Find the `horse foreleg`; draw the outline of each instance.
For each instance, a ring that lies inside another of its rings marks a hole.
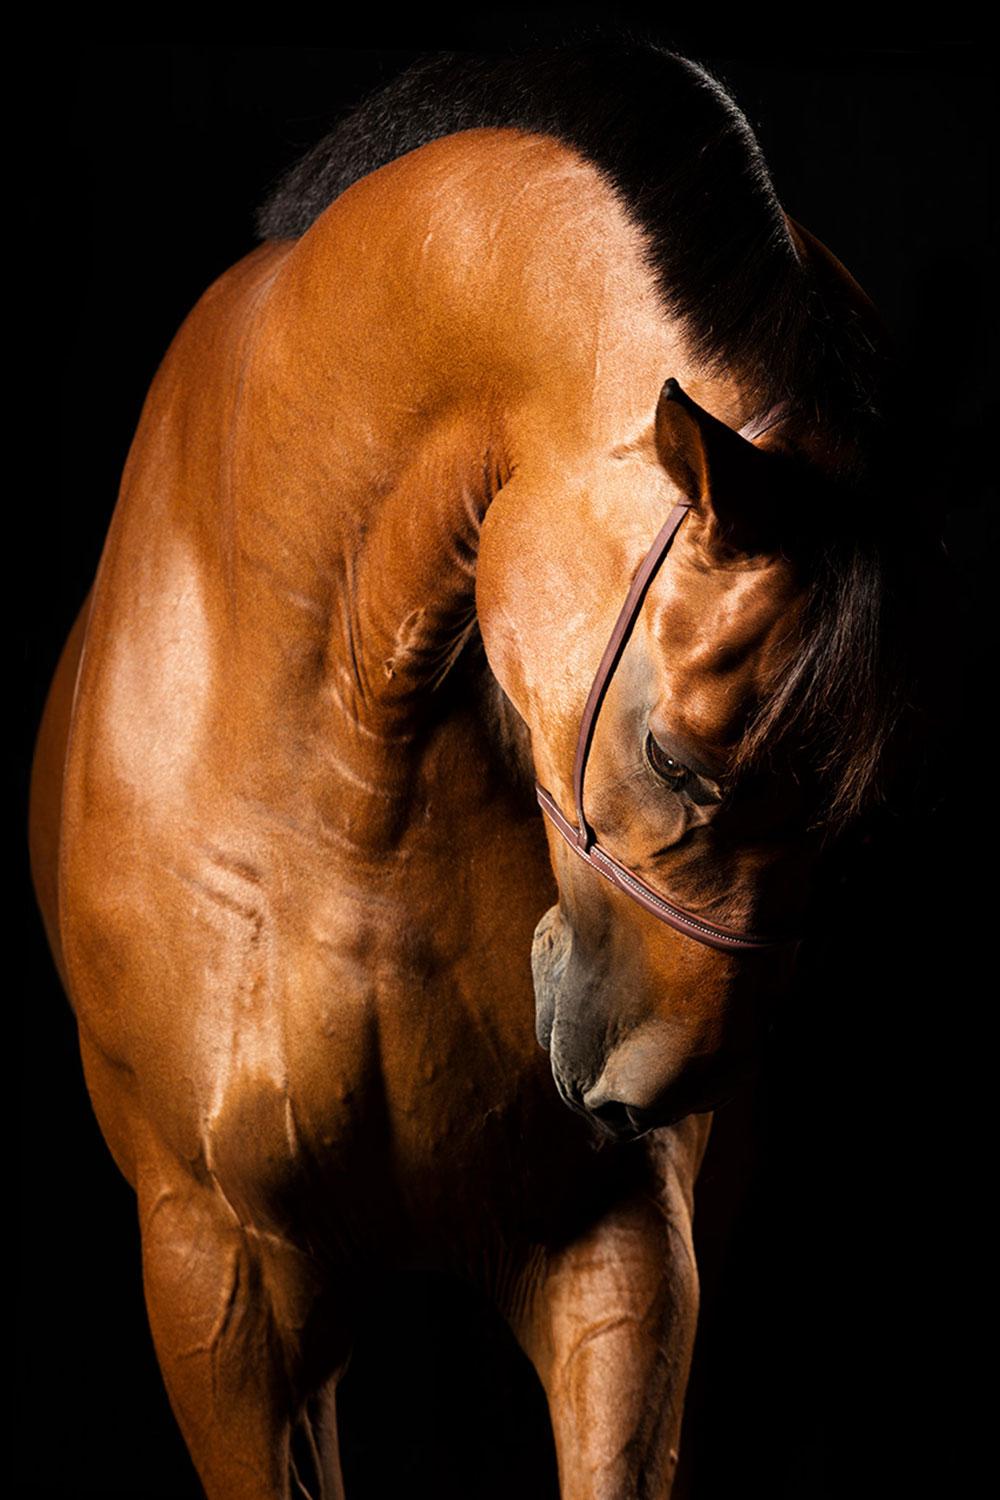
[[[180,1167],[159,1159],[141,1164],[137,1184],[141,1227],[144,1288],[152,1335],[170,1402],[209,1500],[339,1500],[342,1490],[336,1451],[332,1385],[323,1390],[302,1355],[321,1289],[312,1261],[279,1237],[259,1234],[240,1223],[226,1202]]]
[[[558,1460],[562,1500],[667,1500],[671,1493],[678,1457],[682,1415],[697,1322],[699,1286],[692,1241],[691,1188],[707,1135],[708,1117],[686,1122],[666,1152],[666,1169],[658,1188],[619,1204],[574,1241],[546,1254],[538,1264],[517,1332],[542,1381],[548,1399]]]

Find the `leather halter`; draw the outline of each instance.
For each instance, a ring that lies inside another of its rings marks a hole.
[[[584,776],[597,717],[611,678],[619,662],[641,608],[650,583],[657,572],[692,502],[677,502],[653,542],[632,583],[603,654],[583,711],[577,745],[573,776],[577,823],[575,827],[563,814],[551,794],[536,780],[536,792],[541,808],[556,829],[582,859],[647,910],[674,929],[710,947],[727,951],[756,951],[785,947],[799,939],[737,932],[689,912],[658,892],[601,846],[585,817],[583,801]],[[752,440],[778,423],[786,413],[789,404],[782,401],[738,430],[740,435]]]

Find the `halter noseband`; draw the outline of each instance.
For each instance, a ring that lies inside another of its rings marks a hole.
[[[597,718],[611,677],[618,665],[651,582],[657,572],[692,502],[677,502],[653,542],[632,583],[603,654],[583,711],[577,744],[573,778],[577,827],[564,816],[551,794],[536,780],[536,793],[541,808],[556,829],[582,859],[647,910],[673,928],[712,948],[728,951],[761,951],[787,946],[799,940],[737,932],[693,914],[663,896],[601,846],[586,819],[583,801],[584,774]],[[787,403],[782,401],[738,430],[740,435],[752,440],[779,422],[787,412]]]

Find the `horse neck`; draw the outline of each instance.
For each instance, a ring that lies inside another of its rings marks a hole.
[[[726,419],[743,420],[739,392],[721,381],[700,379],[654,294],[638,238],[590,167],[553,140],[503,131],[477,131],[432,143],[356,184],[288,251],[261,310],[246,377],[252,438],[239,525],[242,556],[282,546],[284,630],[304,629],[322,653],[323,736],[337,807],[376,841],[397,836],[401,794],[440,719],[441,690],[475,631],[475,578],[480,528],[488,507],[513,470],[550,472],[558,454],[574,465],[648,428],[658,384],[670,372]]]

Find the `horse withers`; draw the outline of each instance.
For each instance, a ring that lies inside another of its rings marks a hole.
[[[77,1020],[86,1082],[106,1143],[137,1196],[149,1323],[172,1407],[210,1500],[342,1494],[334,1397],[366,1305],[396,1267],[430,1265],[471,1279],[497,1303],[546,1391],[565,1500],[671,1493],[698,1306],[691,1197],[714,1109],[750,1071],[785,984],[822,840],[876,796],[906,685],[904,653],[887,645],[883,542],[870,513],[845,518],[852,485],[862,485],[881,340],[871,305],[827,250],[781,211],[746,120],[704,69],[666,52],[624,50],[478,65],[447,58],[418,65],[300,163],[262,212],[262,243],[207,290],[176,335],[147,396],[94,582],[56,670],[39,736],[32,787],[32,865],[50,943]],[[631,583],[673,506],[686,512],[629,623],[586,736],[586,823],[597,849],[702,932],[684,930],[586,858],[536,801],[537,781],[573,830],[580,720]],[[520,77],[509,119],[474,79]],[[702,940],[718,932],[779,935],[756,948]]]

